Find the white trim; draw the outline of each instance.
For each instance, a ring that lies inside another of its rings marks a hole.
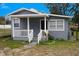
[[[12,17],[43,17],[48,15],[42,14],[23,14],[21,15],[9,15]]]
[[[39,14],[43,14],[40,12],[38,12],[35,8],[33,11],[33,8],[29,9],[25,8],[21,8],[19,9],[18,9],[8,14],[9,15],[13,14],[14,13],[18,12],[22,10],[26,10],[32,12]],[[35,10],[37,11],[34,11]]]
[[[13,18],[9,17],[10,19],[14,19],[10,21],[12,22],[12,37],[16,36],[15,35],[15,31],[14,33],[15,29],[13,28],[20,28],[20,19],[18,18],[15,19],[18,19],[19,21],[19,27],[14,27],[14,20],[15,18]]]
[[[51,14],[46,14],[50,16],[62,17],[69,18],[73,18],[73,16],[67,16],[63,15]]]
[[[44,29],[46,32],[46,24],[47,26],[46,21],[46,17],[44,17]]]
[[[20,18],[13,18],[12,17],[14,24],[15,22],[14,23],[15,19],[19,20],[18,21],[17,23],[19,23],[19,27],[13,27],[16,28],[20,28]]]
[[[48,31],[64,31],[65,29],[65,19],[60,19],[63,20],[63,29],[57,29],[57,20],[61,20],[59,19],[51,19],[53,20],[49,20],[48,23]],[[56,29],[50,29],[49,25],[50,25],[49,21],[55,21],[56,27]]]
[[[28,35],[29,37],[29,27],[30,29],[29,24],[29,17],[27,17],[27,23]]]
[[[73,18],[73,16],[68,16],[60,15],[50,14],[46,14],[42,13],[44,14],[28,14],[16,15],[9,15],[12,17],[26,17],[27,16],[32,17],[36,17],[41,16],[42,17],[47,16],[48,17],[52,16],[59,17],[69,18]]]

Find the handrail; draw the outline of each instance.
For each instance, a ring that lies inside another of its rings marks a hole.
[[[41,40],[42,40],[43,36],[43,32],[45,32],[47,36],[48,32],[46,29],[46,31],[44,30],[40,30],[39,34],[38,35],[38,45]]]
[[[33,30],[30,30],[29,33],[28,37],[29,39],[29,44],[33,39]],[[31,31],[31,32],[30,33],[30,31]]]
[[[41,30],[38,35],[38,45],[39,43],[42,38],[42,30]]]

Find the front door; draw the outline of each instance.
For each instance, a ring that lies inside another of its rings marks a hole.
[[[44,30],[45,25],[43,24],[45,24],[44,20],[41,20],[40,25],[41,28],[39,29]],[[47,20],[46,22],[46,30],[47,28]]]

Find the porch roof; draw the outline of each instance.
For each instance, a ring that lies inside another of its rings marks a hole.
[[[69,16],[63,15],[51,14],[46,14],[50,16],[60,17],[69,18],[73,18],[73,16]]]
[[[47,16],[48,18],[48,15],[44,14],[24,14],[20,15],[9,15],[12,17],[42,17]]]

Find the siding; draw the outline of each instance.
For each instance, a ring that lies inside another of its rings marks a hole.
[[[67,40],[68,38],[68,29],[69,31],[68,26],[68,20],[66,19],[64,19],[65,21],[65,28],[64,26],[65,30],[63,31],[49,31],[49,35],[55,38],[61,38]],[[55,19],[57,19],[55,18],[51,18],[52,20]],[[58,19],[62,19],[64,18],[57,18]],[[50,19],[49,18],[49,20],[50,20]]]
[[[21,19],[20,22],[20,29],[27,29],[27,18],[19,18]]]
[[[40,19],[38,18],[32,18],[34,19],[30,19],[30,29],[33,29],[34,33],[33,31],[35,37],[36,36],[37,36],[40,31]]]

